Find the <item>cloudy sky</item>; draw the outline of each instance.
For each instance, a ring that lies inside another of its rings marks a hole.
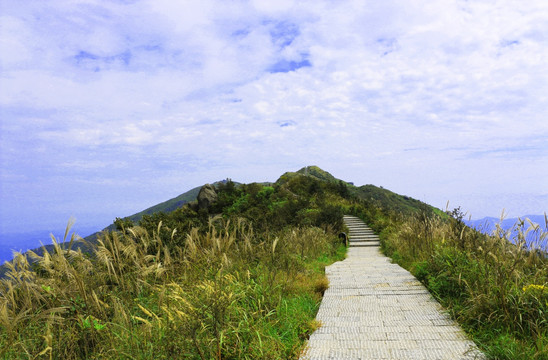
[[[129,215],[200,185],[229,177],[239,182],[274,181],[285,171],[294,171],[306,165],[317,165],[335,176],[358,185],[372,184],[423,200],[440,208],[460,206],[475,218],[499,215],[504,207],[510,217],[548,212],[548,4],[547,0],[329,1],[191,1],[161,0],[76,1],[0,0],[0,161],[0,223],[2,232],[63,227],[72,215],[80,225],[104,227],[116,217]]]

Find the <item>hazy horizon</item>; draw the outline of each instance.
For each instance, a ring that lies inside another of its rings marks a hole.
[[[0,7],[0,233],[45,229],[63,229],[71,216],[79,227],[106,226],[116,217],[130,215],[203,184],[227,178],[246,183],[276,180],[282,173],[315,164],[340,179],[360,185],[373,184],[444,209],[460,207],[474,218],[498,217],[504,208],[510,218],[548,212],[548,98],[548,3],[542,0],[493,2],[452,0],[407,2],[395,1],[206,1],[181,3],[163,0],[102,1],[98,0],[29,2],[3,0]]]

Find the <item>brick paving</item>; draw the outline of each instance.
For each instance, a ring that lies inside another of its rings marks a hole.
[[[346,260],[330,265],[326,270],[330,285],[325,293],[316,318],[322,325],[310,337],[307,350],[300,358],[304,360],[341,359],[363,360],[370,359],[436,359],[440,360],[461,359],[486,359],[472,341],[468,340],[460,327],[444,312],[439,304],[415,277],[380,253],[378,237],[358,218],[345,216],[344,220],[350,230],[348,255]]]

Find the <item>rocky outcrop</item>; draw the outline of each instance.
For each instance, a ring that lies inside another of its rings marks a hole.
[[[200,190],[197,199],[199,208],[202,209],[208,208],[210,205],[216,201],[218,197],[214,186],[210,184],[205,184]]]

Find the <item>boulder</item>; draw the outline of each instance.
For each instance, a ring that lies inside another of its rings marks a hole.
[[[205,184],[200,190],[197,198],[198,202],[198,205],[200,209],[208,208],[210,205],[216,201],[218,197],[214,186],[210,184]]]

